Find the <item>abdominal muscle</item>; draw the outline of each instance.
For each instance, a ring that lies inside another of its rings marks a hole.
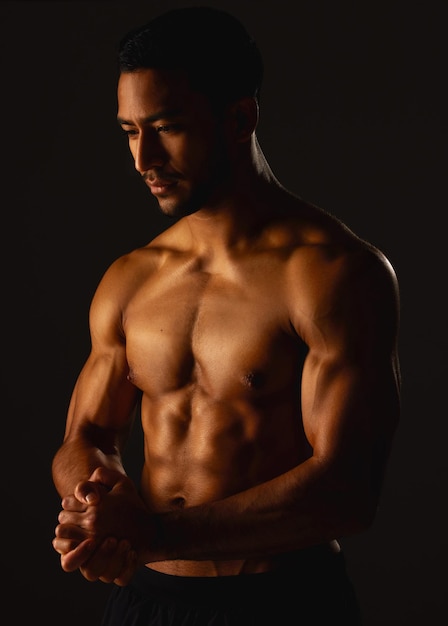
[[[142,495],[150,511],[163,512],[198,505],[224,498],[279,475],[309,456],[309,448],[299,424],[300,419],[295,408],[268,398],[255,401],[243,395],[219,401],[213,399],[194,384],[163,395],[155,401],[143,396],[141,413],[144,436],[145,459],[141,480]],[[263,572],[273,568],[276,562],[274,557],[221,561],[190,561],[180,560],[152,563],[147,566],[163,573],[184,576],[213,576]]]

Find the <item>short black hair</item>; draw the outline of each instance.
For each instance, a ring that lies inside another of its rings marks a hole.
[[[256,43],[239,20],[225,11],[204,6],[173,9],[155,17],[145,24],[129,31],[120,41],[118,51],[118,64],[120,73],[132,72],[145,68],[180,70],[186,72],[192,87],[208,96],[215,104],[226,104],[245,96],[253,97],[258,100],[263,76],[263,61]]]

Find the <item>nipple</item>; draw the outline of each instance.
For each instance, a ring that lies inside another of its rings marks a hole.
[[[265,377],[264,373],[260,371],[253,370],[244,375],[243,379],[243,383],[248,387],[254,389],[261,389],[265,384]]]

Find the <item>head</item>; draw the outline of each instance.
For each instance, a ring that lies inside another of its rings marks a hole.
[[[206,7],[191,7],[172,10],[129,32],[120,43],[118,56],[120,73],[118,90],[119,120],[129,139],[129,143],[136,167],[156,197],[164,213],[176,217],[191,213],[205,206],[212,206],[228,186],[235,163],[246,150],[256,125],[260,89],[263,71],[261,57],[255,43],[238,20],[222,11]]]
[[[263,72],[262,58],[255,42],[237,19],[224,11],[208,7],[199,6],[171,10],[132,30],[121,40],[118,53],[119,72],[132,72],[145,68],[183,71],[187,75],[191,88],[207,96],[216,111],[242,97],[252,97],[259,101]]]

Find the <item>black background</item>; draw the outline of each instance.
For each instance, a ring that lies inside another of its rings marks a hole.
[[[403,381],[403,418],[398,431],[377,520],[369,531],[342,541],[366,617],[364,626],[431,625],[447,624],[447,415],[444,393],[447,382],[446,226],[447,130],[445,93],[447,61],[444,2],[315,2],[211,0],[207,4],[228,10],[241,19],[260,44],[266,67],[259,131],[261,145],[276,175],[290,190],[336,214],[358,233],[382,249],[395,267],[401,284],[402,322],[400,341]],[[104,270],[118,255],[145,243],[167,225],[135,171],[116,123],[116,43],[127,30],[168,8],[199,3],[187,2],[0,2],[2,254],[2,392],[3,406],[2,555],[4,610],[11,624],[98,626],[108,585],[86,582],[78,572],[63,574],[51,543],[59,505],[50,474],[51,459],[61,441],[69,395],[89,348],[87,316],[91,296]],[[128,451],[131,474],[133,457],[139,454],[137,438]]]

